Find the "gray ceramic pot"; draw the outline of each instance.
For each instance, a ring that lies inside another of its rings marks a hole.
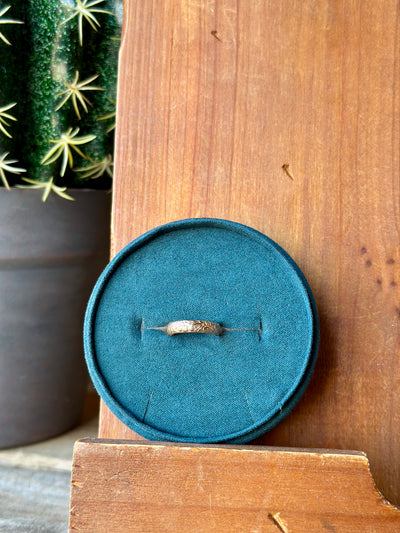
[[[31,443],[51,437],[68,430],[79,422],[87,384],[87,379],[82,346],[82,326],[85,307],[96,278],[109,259],[109,220],[111,195],[103,191],[76,190],[69,192],[77,201],[71,202],[52,195],[43,205],[40,192],[14,189],[9,191],[0,188],[0,447],[4,448]]]

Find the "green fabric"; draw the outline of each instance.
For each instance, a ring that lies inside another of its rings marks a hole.
[[[151,231],[131,243],[109,264],[95,287],[87,309],[84,335],[87,364],[96,388],[112,412],[133,430],[149,439],[198,442],[246,442],[274,426],[288,414],[303,393],[312,371],[317,353],[319,333],[316,307],[309,287],[299,268],[276,243],[253,229],[229,221],[210,219],[194,219],[171,223]],[[227,331],[221,336],[201,334],[185,334],[169,337],[165,332],[148,328],[164,326],[169,322],[183,319],[215,321],[226,327],[253,331]]]

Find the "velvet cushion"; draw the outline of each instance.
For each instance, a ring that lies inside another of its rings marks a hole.
[[[90,374],[97,390],[111,411],[130,428],[148,439],[190,442],[247,442],[273,427],[289,413],[304,391],[314,366],[319,338],[317,311],[310,289],[301,271],[283,249],[266,236],[248,227],[224,220],[210,219],[192,219],[171,223],[154,229],[132,242],[117,255],[101,275],[94,289],[87,308],[84,331],[85,354]],[[220,336],[193,333],[168,336],[163,330],[151,329],[182,319],[213,321],[238,331],[226,331]]]

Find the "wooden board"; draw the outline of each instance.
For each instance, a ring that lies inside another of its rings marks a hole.
[[[239,2],[235,0],[130,0],[125,2],[124,29],[121,47],[116,146],[113,222],[113,253],[150,228],[177,219],[206,216],[231,219],[254,227],[280,243],[302,268],[316,297],[321,323],[321,346],[317,368],[307,393],[289,418],[258,442],[270,445],[356,449],[367,452],[377,485],[392,502],[400,504],[400,334],[399,85],[399,3],[395,0],[332,0],[328,2],[295,0]],[[136,437],[102,405],[99,436],[111,438]]]
[[[75,447],[72,481],[70,531],[81,531],[86,533],[173,532],[213,532],[314,533],[344,531],[348,533],[372,532],[379,533],[400,531],[400,512],[385,501],[376,490],[369,472],[367,458],[362,454],[310,450],[306,451],[274,449],[263,447],[195,446],[140,443],[117,441],[98,441],[82,440]]]

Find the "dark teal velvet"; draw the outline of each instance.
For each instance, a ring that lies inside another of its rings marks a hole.
[[[94,385],[110,410],[129,427],[148,439],[195,442],[246,442],[273,427],[290,412],[304,391],[314,366],[319,336],[317,312],[310,289],[302,273],[293,261],[276,243],[255,230],[233,222],[213,219],[193,219],[171,223],[153,230],[132,242],[113,259],[96,284],[87,309],[84,332],[86,360]],[[148,329],[183,319],[216,321],[227,328],[259,329],[261,323],[261,334],[257,331],[227,331],[220,337],[204,334],[184,334],[170,337],[161,331]]]

